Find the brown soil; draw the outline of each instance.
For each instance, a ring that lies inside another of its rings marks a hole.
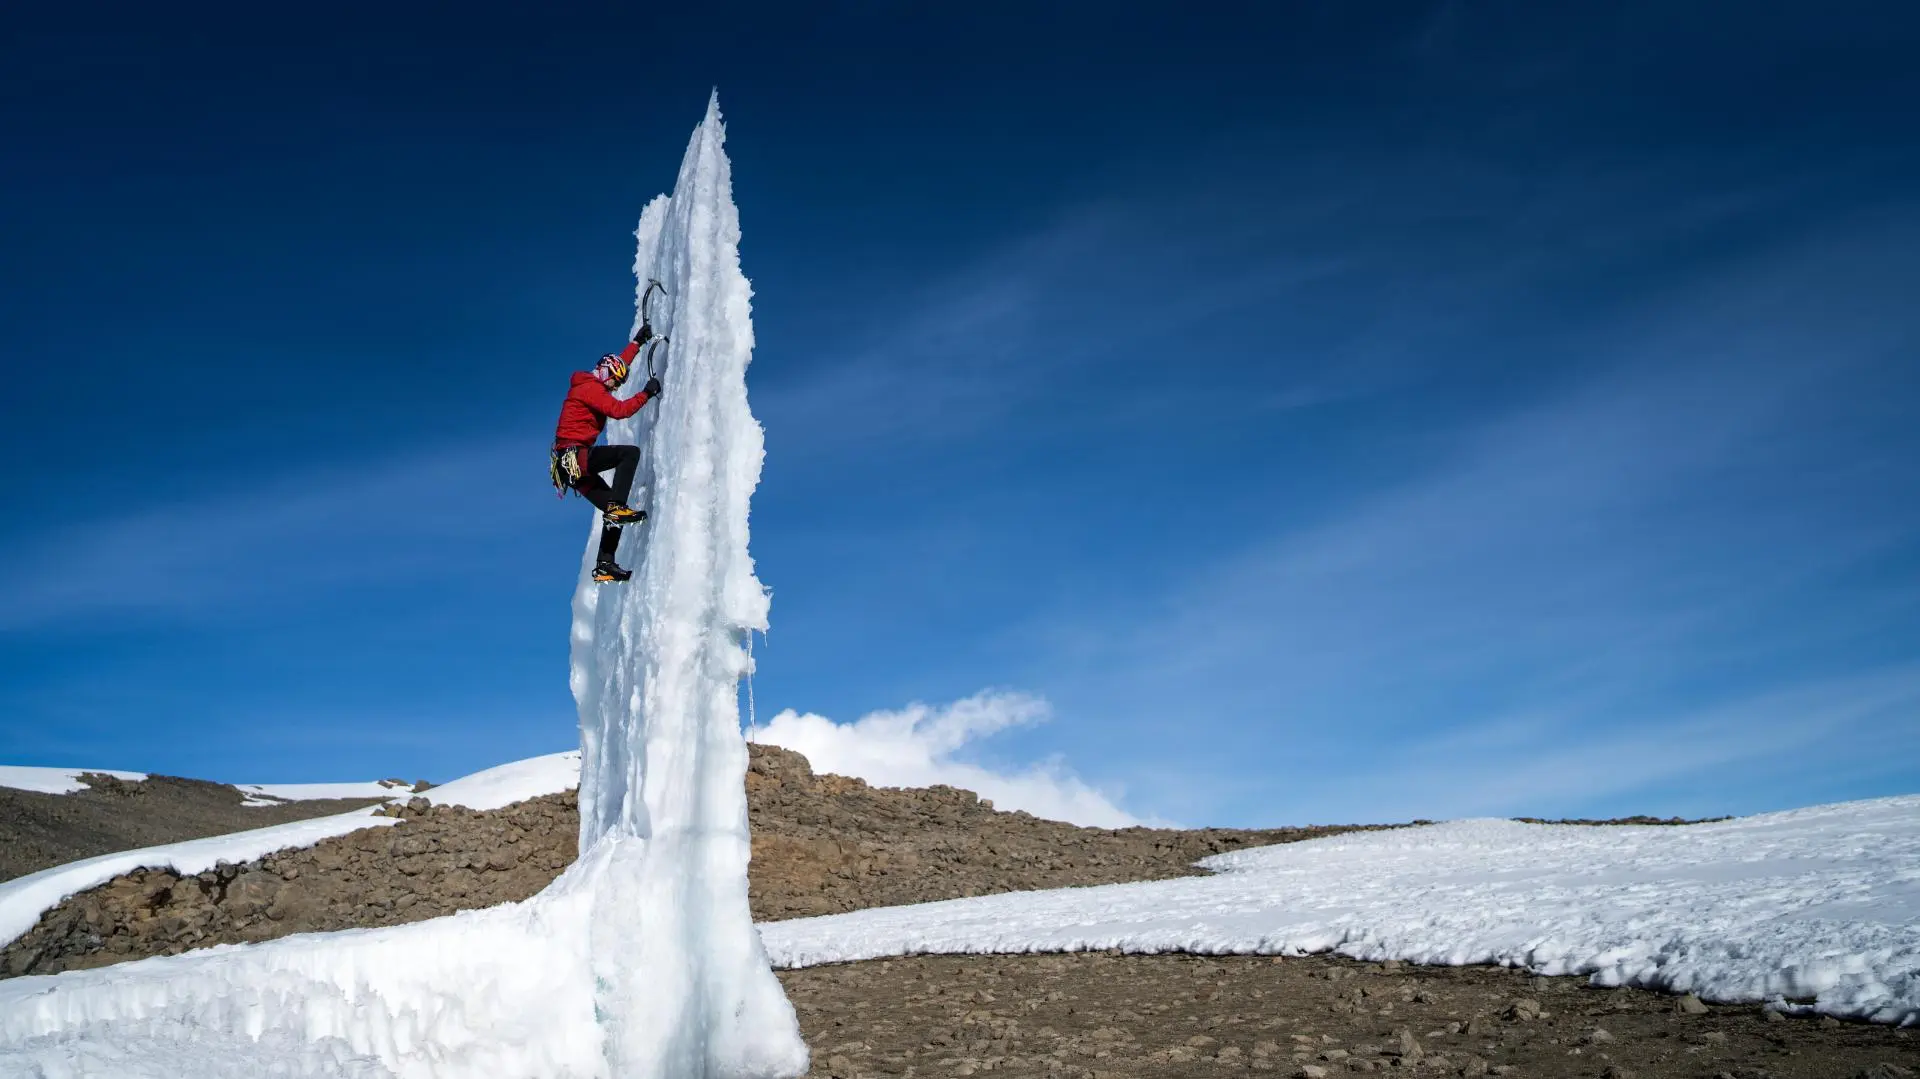
[[[258,807],[242,806],[243,794],[231,785],[157,775],[142,781],[125,781],[106,774],[82,775],[89,788],[69,794],[48,794],[0,788],[0,882],[68,862],[107,853],[224,834],[342,812],[376,803],[379,799],[313,800]]]
[[[1755,1006],[1718,1006],[1644,991],[1589,989],[1581,979],[1532,977],[1504,968],[1405,967],[1328,958],[1132,956],[1097,953],[1068,956],[930,957],[830,966],[780,974],[814,1055],[811,1079],[994,1075],[1099,1079],[1173,1079],[1255,1071],[1311,1079],[1387,1069],[1421,1076],[1467,1076],[1748,1079],[1905,1079],[1920,1065],[1920,1035],[1887,1027],[1778,1016]]]

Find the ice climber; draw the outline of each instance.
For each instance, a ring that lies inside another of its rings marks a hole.
[[[648,343],[650,332],[645,326],[622,353],[604,355],[592,371],[575,372],[561,409],[551,453],[552,480],[562,497],[569,487],[600,510],[603,524],[593,579],[602,583],[628,580],[632,573],[615,563],[621,526],[645,520],[645,512],[627,506],[640,455],[637,445],[595,445],[608,418],[622,419],[632,416],[661,393],[660,380],[651,376],[639,393],[622,400],[612,394],[628,380],[635,357]],[[611,487],[600,474],[611,469],[614,475]]]

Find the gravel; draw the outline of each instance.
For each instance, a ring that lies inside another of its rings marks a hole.
[[[1164,1079],[1252,1072],[1309,1079],[1388,1071],[1424,1076],[1601,1077],[1695,1077],[1713,1079],[1909,1079],[1920,1070],[1920,1036],[1888,1027],[1783,1017],[1758,1007],[1705,1005],[1699,1015],[1675,1009],[1673,997],[1634,990],[1598,990],[1577,978],[1541,978],[1502,968],[1368,964],[1322,956],[1298,958],[1087,955],[1064,956],[918,957],[805,969],[780,974],[814,1053],[814,1078],[999,1075],[1093,1079]]]

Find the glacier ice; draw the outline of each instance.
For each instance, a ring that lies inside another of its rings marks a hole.
[[[739,229],[717,97],[692,138],[673,192],[646,206],[637,231],[636,273],[661,279],[671,300],[654,324],[672,337],[660,403],[610,427],[609,440],[641,444],[649,521],[622,540],[635,577],[623,586],[595,586],[583,570],[574,603],[571,680],[581,716],[581,858],[533,900],[390,929],[307,935],[0,984],[0,1075],[56,1076],[99,1066],[119,1076],[231,1075],[675,1079],[798,1076],[809,1062],[795,1019],[749,917],[746,875],[749,845],[736,685],[748,667],[744,635],[767,624],[768,600],[747,554],[747,507],[761,470],[762,434],[747,405],[744,377],[752,346],[748,284],[737,261]]]

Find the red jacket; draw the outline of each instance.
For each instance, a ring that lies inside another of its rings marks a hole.
[[[573,373],[569,391],[563,403],[557,425],[554,445],[556,449],[571,446],[591,446],[597,441],[608,418],[623,419],[632,416],[648,403],[649,397],[644,391],[624,400],[616,398],[593,372],[584,371]]]

